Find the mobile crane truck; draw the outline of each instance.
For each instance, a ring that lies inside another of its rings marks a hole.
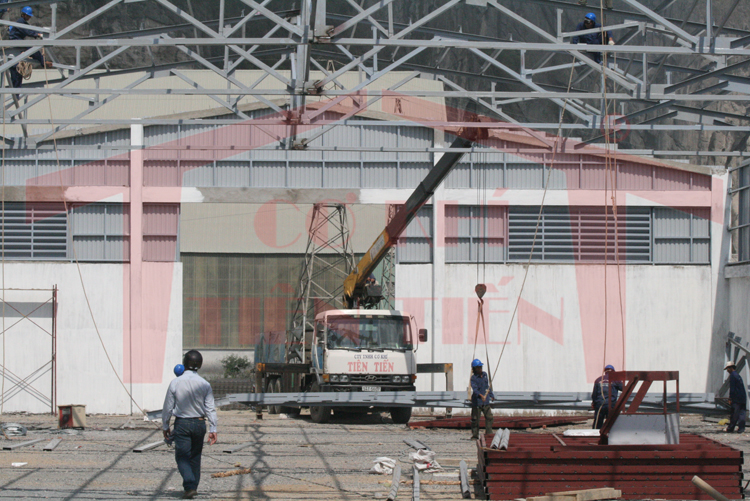
[[[394,216],[344,282],[343,304],[347,309],[330,310],[315,315],[314,329],[305,329],[304,335],[292,336],[287,332],[285,362],[279,364],[267,359],[257,364],[257,382],[264,374],[266,393],[317,392],[343,392],[414,391],[417,374],[417,351],[418,343],[427,341],[427,330],[417,326],[413,317],[404,311],[374,309],[382,299],[382,287],[368,278],[403,233],[418,211],[432,196],[435,190],[464,154],[450,150],[470,148],[475,140],[487,138],[487,129],[470,128],[460,131],[457,138]],[[403,424],[410,420],[412,407],[373,408],[359,407],[351,410],[388,411],[395,423]],[[330,420],[332,408],[324,406],[310,406],[310,412],[313,423],[324,423]],[[268,412],[298,414],[299,408],[271,407]]]

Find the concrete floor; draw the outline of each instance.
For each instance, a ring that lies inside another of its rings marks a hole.
[[[368,471],[376,457],[386,456],[399,461],[404,472],[398,499],[411,499],[409,447],[402,441],[408,437],[420,440],[437,452],[436,460],[446,469],[444,473],[422,476],[421,500],[461,500],[457,479],[458,463],[463,458],[472,469],[476,464],[476,450],[467,430],[410,430],[404,426],[392,424],[388,418],[375,415],[337,419],[326,425],[316,425],[306,416],[286,419],[267,415],[259,422],[250,411],[219,411],[219,443],[204,449],[202,475],[198,499],[336,500],[385,499],[390,489],[390,476],[370,475]],[[41,438],[46,440],[15,451],[0,451],[0,499],[117,499],[140,500],[177,499],[182,495],[181,479],[176,469],[172,450],[164,446],[142,453],[131,452],[134,447],[160,440],[161,433],[154,424],[126,416],[89,416],[86,430],[57,430],[55,417],[38,415],[6,415],[0,417],[2,422],[19,422],[30,428],[28,437],[12,437],[13,442]],[[699,433],[750,452],[750,441],[746,435],[719,434],[721,427],[694,416],[684,416],[682,422],[683,432]],[[211,479],[212,473],[235,469],[237,465],[253,468],[251,474]],[[232,455],[221,452],[230,444],[238,445],[247,442],[254,444]],[[48,440],[62,436],[63,442],[52,452],[41,451]],[[562,433],[563,427],[553,430],[537,430],[532,433]],[[27,462],[23,467],[12,467],[13,462]],[[129,422],[133,427],[119,428]],[[0,445],[9,443],[0,437]]]

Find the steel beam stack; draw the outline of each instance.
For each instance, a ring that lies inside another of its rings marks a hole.
[[[485,494],[490,500],[507,500],[544,495],[555,492],[609,487],[621,490],[623,499],[678,499],[687,500],[712,499],[690,482],[693,476],[698,475],[729,499],[741,499],[743,452],[698,435],[680,434],[680,445],[657,445],[617,446],[599,445],[594,437],[564,437],[565,446],[552,435],[526,434],[517,433],[511,435],[508,451],[487,449],[493,435],[481,436],[477,442],[479,474]]]

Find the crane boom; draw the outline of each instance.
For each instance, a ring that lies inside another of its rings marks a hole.
[[[440,159],[397,212],[356,266],[356,269],[344,280],[344,301],[348,308],[353,308],[358,303],[372,306],[380,300],[379,292],[374,294],[369,293],[365,285],[368,278],[385,256],[389,249],[394,246],[399,238],[416,215],[419,209],[433,196],[434,192],[447,175],[463,156],[465,152],[447,151]],[[451,150],[468,148],[473,144],[473,140],[458,136],[451,145]]]

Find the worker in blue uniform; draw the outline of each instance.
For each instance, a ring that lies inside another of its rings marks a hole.
[[[579,43],[593,45],[602,45],[604,44],[615,45],[614,39],[610,30],[606,32],[606,41],[602,36],[602,30],[600,29],[598,31],[575,36],[571,39],[571,43],[575,44]],[[579,31],[601,28],[601,25],[597,21],[596,15],[592,12],[585,15],[584,20],[577,25],[575,31]],[[587,52],[586,54],[598,63],[602,62],[602,52]]]
[[[178,469],[183,479],[184,499],[191,499],[196,496],[200,478],[201,457],[206,428],[206,419],[209,424],[209,446],[217,442],[217,418],[212,390],[210,384],[196,373],[202,365],[202,355],[196,350],[190,350],[183,356],[184,374],[172,380],[167,391],[162,411],[163,431],[165,440],[173,439],[175,446],[175,457]],[[174,432],[170,434],[170,417],[175,415]]]
[[[23,28],[15,26],[10,26],[8,34],[10,40],[23,40],[27,38],[43,38],[42,33],[27,28]],[[10,69],[11,79],[11,85],[15,88],[21,87],[23,77],[14,64]],[[30,25],[28,21],[33,17],[33,11],[30,6],[23,7],[21,17],[16,22],[20,24]],[[40,50],[30,55],[30,57],[37,61],[44,67],[51,68],[53,62],[45,60],[42,50]],[[25,51],[26,49],[21,49]]]
[[[735,365],[733,361],[726,362],[725,369],[729,376],[729,394],[730,398],[729,402],[732,407],[732,413],[730,421],[725,431],[730,433],[734,431],[735,426],[737,426],[737,432],[742,433],[745,431],[746,417],[747,395],[745,385],[741,376],[737,373]]]
[[[615,371],[614,366],[606,364],[603,375],[596,379],[594,385],[592,393],[592,407],[595,411],[593,429],[601,429],[608,415],[609,408],[614,406],[618,398],[619,392],[623,390],[622,382],[614,382],[610,383],[608,374]]]
[[[7,8],[4,8],[0,9],[0,19],[3,19],[8,10]],[[0,0],[0,4],[8,3],[11,0]]]
[[[479,433],[480,418],[483,414],[485,418],[485,434],[491,434],[493,426],[493,417],[490,403],[495,397],[490,384],[489,378],[487,373],[483,371],[483,363],[478,359],[474,359],[471,364],[472,370],[472,375],[470,379],[470,383],[472,391],[471,402],[471,421],[472,439],[478,439]]]

